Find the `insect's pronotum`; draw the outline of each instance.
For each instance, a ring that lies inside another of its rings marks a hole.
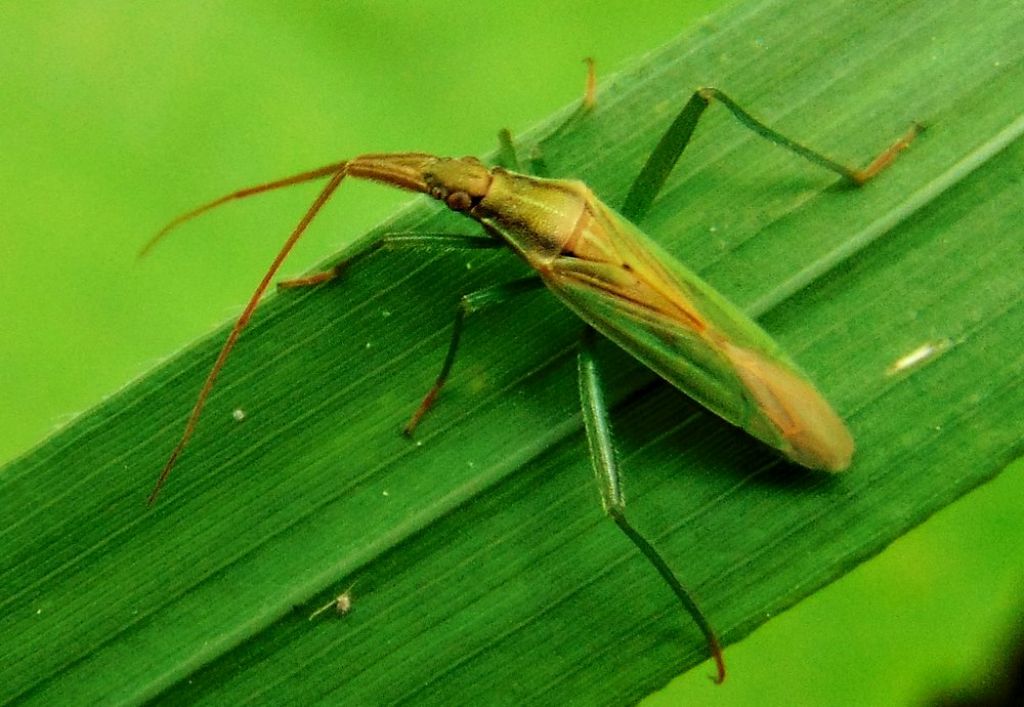
[[[584,423],[605,511],[659,572],[704,633],[721,682],[726,674],[719,642],[707,619],[660,554],[627,520],[594,350],[595,332],[609,338],[695,400],[803,466],[837,473],[849,467],[855,445],[844,423],[796,365],[759,326],[705,282],[654,243],[633,224],[643,219],[710,102],[721,102],[746,128],[858,186],[877,176],[922,130],[917,124],[862,169],[851,169],[778,133],[760,122],[716,88],[702,88],[693,94],[650,156],[618,211],[604,205],[583,182],[538,177],[507,169],[518,164],[507,132],[502,135],[507,167],[488,167],[475,158],[444,158],[422,153],[367,154],[287,178],[234,192],[176,218],[151,240],[144,253],[172,228],[226,202],[316,179],[329,180],[278,253],[230,333],[202,387],[183,432],[148,500],[152,504],[193,432],[216,377],[285,257],[316,215],[346,177],[364,179],[428,195],[480,223],[484,237],[436,234],[386,236],[327,272],[280,283],[286,287],[313,286],[333,279],[355,260],[381,247],[511,248],[537,275],[463,295],[457,310],[449,349],[435,382],[404,429],[410,435],[435,400],[452,370],[465,316],[544,285],[586,323],[577,361]],[[593,104],[592,65],[581,115]]]

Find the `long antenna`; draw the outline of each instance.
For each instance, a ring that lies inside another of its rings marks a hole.
[[[344,170],[348,162],[344,161],[282,179],[239,190],[210,202],[181,215],[172,220],[158,232],[140,249],[139,257],[144,257],[171,231],[186,222],[229,201],[237,200],[261,193],[321,178]]]
[[[187,422],[182,435],[167,461],[147,501],[147,505],[152,506],[178,458],[192,434],[217,376],[224,365],[240,334],[248,323],[257,305],[285,259],[295,244],[303,234],[314,217],[340,185],[347,172],[348,161],[345,161],[276,181],[237,191],[184,214],[173,220],[151,239],[140,253],[145,254],[165,235],[175,227],[201,214],[229,201],[331,175],[331,179],[308,209],[278,253],[231,330],[213,366],[204,382]]]

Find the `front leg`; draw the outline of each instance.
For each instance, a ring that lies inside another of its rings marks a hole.
[[[381,249],[423,249],[444,250],[467,249],[493,249],[505,247],[501,241],[488,237],[443,233],[433,233],[405,232],[387,234],[353,256],[344,260],[325,271],[302,277],[284,280],[277,283],[277,289],[292,289],[320,285],[335,279],[346,269],[356,262]]]

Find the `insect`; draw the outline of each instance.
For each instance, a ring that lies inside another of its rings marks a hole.
[[[284,287],[313,286],[332,280],[355,261],[380,248],[511,248],[537,275],[463,295],[456,312],[449,348],[437,378],[404,429],[410,436],[445,385],[455,360],[466,316],[544,286],[586,323],[577,361],[585,430],[605,512],[650,561],[703,632],[721,683],[726,673],[719,640],[694,599],[655,548],[626,519],[625,506],[594,349],[599,332],[707,408],[805,467],[839,473],[850,465],[855,443],[844,423],[798,367],[760,326],[642,233],[638,226],[688,143],[703,113],[713,101],[722,104],[740,123],[770,141],[860,186],[886,168],[923,128],[916,124],[862,169],[852,169],[786,137],[762,123],[717,88],[701,88],[692,95],[651,154],[618,211],[605,206],[583,182],[546,178],[520,173],[509,133],[500,134],[504,166],[488,167],[475,158],[444,158],[416,152],[369,154],[231,193],[175,218],[146,245],[144,253],[174,227],[224,203],[308,181],[327,179],[324,187],[281,248],[232,329],[200,391],[180,439],[169,458],[148,500],[152,504],[193,432],[218,373],[289,251],[347,176],[428,195],[481,224],[484,236],[434,234],[385,236],[328,271],[280,283]],[[586,97],[577,116],[585,115],[593,103],[593,66],[591,62]]]
[[[311,621],[333,607],[339,617],[343,617],[352,611],[353,599],[352,590],[354,586],[352,582],[343,592],[326,604],[315,610],[307,619]]]

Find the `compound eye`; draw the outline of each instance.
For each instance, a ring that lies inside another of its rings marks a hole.
[[[464,212],[472,209],[472,200],[468,193],[461,191],[456,191],[447,196],[446,202],[447,206],[454,211],[459,212]]]

